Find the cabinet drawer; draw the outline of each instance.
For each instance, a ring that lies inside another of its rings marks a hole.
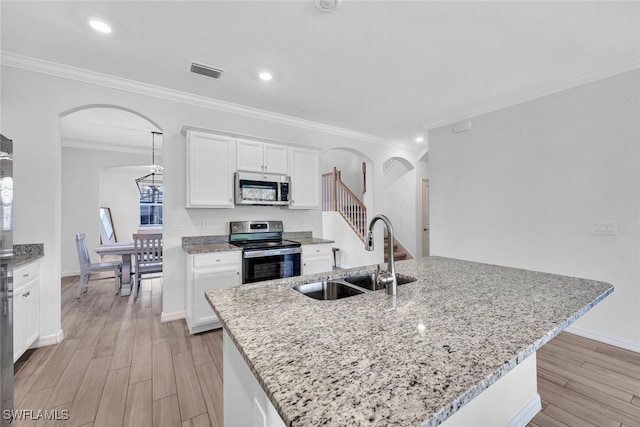
[[[226,264],[237,264],[241,263],[241,251],[234,251],[232,252],[221,252],[202,254],[197,254],[193,255],[193,263],[192,267],[197,268],[208,267]]]
[[[303,257],[308,256],[314,256],[327,255],[331,254],[332,248],[331,244],[317,244],[313,245],[302,245],[302,253]]]
[[[35,261],[15,269],[13,278],[14,282],[14,289],[16,289],[37,277],[38,276],[39,264],[37,261]]]

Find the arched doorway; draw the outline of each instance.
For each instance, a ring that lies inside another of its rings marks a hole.
[[[414,257],[418,254],[416,234],[417,214],[420,207],[415,189],[417,184],[415,171],[415,167],[407,159],[400,157],[391,157],[383,163],[383,210],[392,222],[397,243],[400,247],[398,254],[406,253],[406,256]]]
[[[61,276],[77,275],[79,270],[74,236],[78,233],[86,233],[88,246],[92,248],[100,244],[99,207],[110,207],[118,240],[129,240],[140,225],[140,199],[135,179],[148,174],[154,156],[156,163],[161,164],[162,154],[162,136],[152,139],[152,132],[161,132],[159,126],[141,114],[122,107],[110,105],[93,105],[76,108],[61,114],[61,221]],[[155,142],[155,157],[152,152],[152,143]]]

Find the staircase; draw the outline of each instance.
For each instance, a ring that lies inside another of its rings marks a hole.
[[[366,231],[367,209],[363,203],[341,180],[340,171],[334,167],[332,172],[322,175],[323,211],[334,211],[338,212],[358,236],[362,242],[364,242]]]
[[[394,258],[397,262],[398,260],[413,259],[400,244],[394,239],[394,245],[393,250],[394,254]],[[387,249],[389,245],[389,241],[388,234],[385,228],[384,243],[384,262],[388,261],[387,253],[388,254]]]
[[[363,203],[341,180],[341,172],[334,167],[332,172],[322,175],[322,189],[323,211],[337,211],[360,239],[364,243],[367,232],[367,211],[366,207]],[[411,259],[412,257],[401,244],[396,241],[394,243],[394,256],[395,260]],[[385,263],[387,260],[386,254],[389,252],[386,249],[389,245],[387,233],[385,228],[384,247],[385,245]]]

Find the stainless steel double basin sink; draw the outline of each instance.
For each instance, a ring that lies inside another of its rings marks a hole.
[[[334,279],[329,280],[297,285],[292,287],[297,291],[311,298],[319,300],[334,300],[357,295],[367,292],[383,289],[376,282],[376,273],[369,273],[367,274]],[[417,279],[407,276],[397,275],[397,284],[400,285],[413,282]]]

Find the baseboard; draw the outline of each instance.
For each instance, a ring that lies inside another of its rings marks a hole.
[[[635,352],[640,353],[640,343],[635,341],[627,340],[596,332],[571,325],[565,331],[580,336],[598,341],[607,344],[628,350]]]
[[[62,329],[61,329],[55,334],[43,336],[39,336],[38,338],[31,347],[34,348],[42,347],[57,344],[63,341],[64,337],[64,333]]]
[[[506,427],[519,427],[527,425],[535,416],[541,409],[541,402],[540,395],[536,394],[506,425]]]
[[[222,328],[222,325],[220,321],[216,321],[216,322],[195,326],[190,326],[187,321],[187,324],[190,334],[195,334],[211,330],[216,329]]]
[[[80,271],[79,270],[77,271],[72,271],[62,272],[61,278],[62,277],[69,277],[78,276],[80,275]]]
[[[175,320],[178,320],[186,318],[186,312],[184,311],[177,311],[179,312],[168,313],[162,312],[161,317],[161,322],[167,322]]]

